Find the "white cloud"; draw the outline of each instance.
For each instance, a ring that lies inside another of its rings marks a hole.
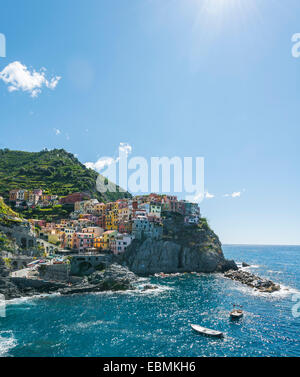
[[[116,163],[116,160],[110,157],[103,157],[99,159],[94,163],[92,162],[88,162],[84,164],[86,167],[97,171],[99,172],[106,167],[111,165],[114,163]]]
[[[188,201],[190,201],[196,203],[200,203],[203,199],[204,196],[203,193],[196,193],[196,195],[192,196],[187,195],[185,199]]]
[[[86,162],[84,165],[88,168],[90,168],[99,172],[104,169],[104,168],[113,164],[116,164],[120,159],[120,157],[115,158],[109,157],[102,157],[95,162]],[[121,142],[119,145],[119,154],[124,153],[125,153],[127,157],[132,151],[132,146],[127,143]]]
[[[128,156],[130,153],[131,155],[132,150],[132,146],[131,145],[127,143],[121,142],[119,146],[119,152],[124,153]]]
[[[61,131],[59,129],[55,128],[53,129],[55,133],[57,136],[61,134]]]
[[[41,92],[43,86],[44,86],[50,89],[55,89],[61,77],[57,76],[47,79],[45,73],[47,69],[43,68],[39,72],[34,70],[30,71],[26,66],[17,61],[14,62],[9,64],[0,72],[0,78],[4,83],[8,85],[8,91],[10,92],[17,91],[21,90],[21,91],[30,93],[31,97],[37,97]]]
[[[207,192],[199,192],[197,193],[193,196],[186,196],[186,200],[196,203],[201,203],[203,199],[211,199],[215,197],[215,195],[210,193],[206,191]]]
[[[230,194],[225,194],[222,196],[226,197],[230,197],[235,198],[241,197],[241,192],[234,192]]]

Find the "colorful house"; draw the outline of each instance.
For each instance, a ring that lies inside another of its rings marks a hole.
[[[158,204],[154,202],[151,202],[150,204],[150,208],[149,215],[155,216],[159,218],[161,217],[161,204]]]
[[[105,231],[101,237],[96,237],[95,240],[94,247],[98,249],[107,250],[110,248],[110,241],[116,236],[118,232],[115,230],[107,230],[109,231]]]
[[[134,238],[134,236],[129,234],[117,234],[113,239],[112,237],[110,244],[110,248],[114,254],[119,254],[124,252],[131,243]]]
[[[87,233],[75,233],[74,242],[74,248],[76,249],[80,252],[85,252],[89,249],[95,248],[94,247],[94,238],[93,234]]]

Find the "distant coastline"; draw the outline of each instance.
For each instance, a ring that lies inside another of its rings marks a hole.
[[[298,247],[300,246],[300,242],[299,244],[271,244],[273,243],[267,244],[246,244],[248,243],[243,244],[225,243],[223,243],[223,246],[253,246],[258,247],[263,246],[261,247],[265,246],[282,247],[280,246],[294,247]]]

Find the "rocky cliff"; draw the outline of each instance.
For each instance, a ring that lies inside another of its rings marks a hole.
[[[4,295],[5,299],[8,300],[21,297],[38,295],[43,294],[59,293],[63,295],[109,291],[123,291],[136,289],[136,284],[140,279],[126,267],[115,264],[111,264],[101,271],[96,271],[88,277],[82,277],[72,283],[68,281],[57,281],[38,279],[39,278],[12,277],[8,276],[8,271],[5,266],[4,262],[0,256],[0,294]]]
[[[226,260],[223,254],[221,244],[217,236],[209,227],[205,219],[202,219],[198,225],[185,225],[183,216],[173,213],[163,213],[163,219],[164,231],[162,240],[154,240],[149,238],[144,240],[134,240],[122,257],[122,262],[126,264],[130,270],[139,275],[148,275],[161,272],[167,273],[186,272],[223,272],[231,269],[236,270],[237,268],[235,262]]]

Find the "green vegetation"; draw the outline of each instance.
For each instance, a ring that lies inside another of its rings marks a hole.
[[[19,217],[19,215],[15,212],[8,206],[4,203],[3,199],[0,198],[0,216],[15,217]]]
[[[6,226],[10,226],[16,223],[20,223],[23,221],[21,217],[8,206],[5,204],[2,198],[0,198],[0,225]]]
[[[74,206],[69,204],[65,204],[63,205],[57,205],[52,207],[46,208],[38,208],[40,207],[33,208],[29,208],[21,212],[23,217],[29,219],[34,219],[45,220],[48,222],[56,221],[63,218],[68,218],[70,214],[74,209]]]
[[[94,170],[88,169],[72,154],[67,152],[63,149],[46,150],[38,152],[11,151],[7,149],[0,149],[0,193],[7,201],[8,199],[10,190],[19,188],[31,190],[32,189],[42,189],[45,194],[51,194],[60,196],[64,196],[76,192],[89,192],[94,197],[104,202],[117,200],[117,199],[132,196],[127,192],[120,192],[117,186],[117,192],[113,193],[99,193],[96,189],[96,182],[98,175]]]
[[[10,252],[14,252],[15,248],[14,242],[7,237],[7,235],[1,232],[0,233],[0,251],[4,251],[3,250]]]
[[[11,259],[9,258],[3,258],[4,262],[5,262],[5,266],[9,269],[11,269],[12,265],[11,267]]]
[[[203,217],[201,218],[200,219],[198,226],[200,229],[208,230],[210,229],[206,218]]]

